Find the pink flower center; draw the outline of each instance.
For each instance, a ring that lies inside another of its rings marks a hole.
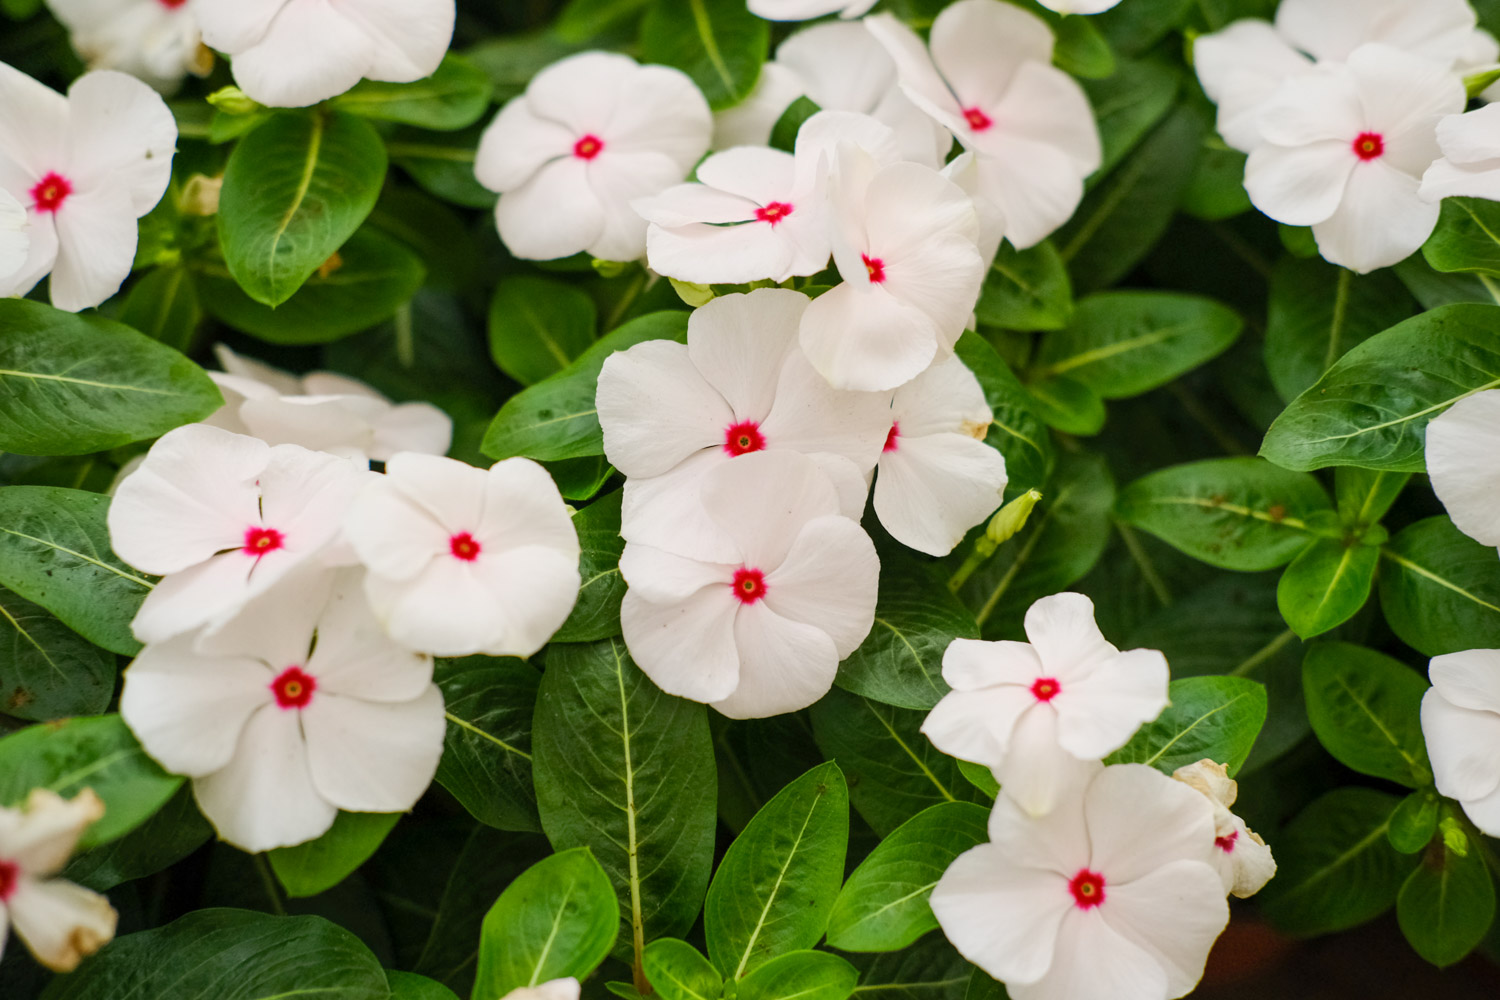
[[[455,558],[468,562],[473,562],[482,551],[482,545],[468,532],[461,532],[450,537],[450,552]]]
[[[769,223],[773,227],[793,212],[793,204],[773,201],[755,211],[756,220]]]
[[[73,192],[72,182],[54,172],[50,172],[30,190],[36,211],[55,213]]]
[[[732,457],[762,450],[767,446],[756,421],[743,421],[726,428],[724,448]]]
[[[1355,139],[1352,145],[1353,150],[1359,159],[1367,162],[1378,158],[1384,154],[1384,143],[1382,134],[1371,132],[1363,132]]]
[[[983,131],[992,126],[993,120],[982,110],[977,107],[972,107],[964,110],[963,115],[970,129],[974,131]]]
[[[884,282],[886,278],[883,260],[879,258],[875,258],[862,254],[862,260],[867,270],[869,281],[876,284]]]
[[[5,903],[14,892],[18,885],[20,872],[19,865],[11,861],[0,860],[0,903]]]
[[[1062,685],[1054,678],[1038,678],[1031,687],[1031,692],[1039,702],[1048,702],[1060,693]]]
[[[1078,871],[1070,881],[1068,886],[1078,908],[1089,909],[1101,905],[1105,900],[1105,880],[1102,875],[1084,868]]]
[[[284,535],[276,529],[253,526],[246,529],[242,552],[248,556],[259,558],[270,552],[280,549],[284,547]]]
[[[592,160],[604,149],[604,142],[599,138],[591,134],[586,134],[575,142],[573,149],[575,157],[585,160]]]
[[[161,5],[169,9],[174,10],[184,6],[187,0],[157,0]]]
[[[1236,830],[1225,836],[1215,838],[1215,845],[1222,851],[1227,854],[1234,850],[1238,836],[1238,831]]]
[[[888,432],[883,448],[883,452],[891,452],[898,449],[898,440],[900,436],[899,425],[899,421],[893,423]]]
[[[317,687],[316,679],[296,666],[291,666],[282,672],[270,685],[278,706],[284,710],[304,708],[309,704]]]
[[[766,595],[767,589],[762,570],[745,567],[740,567],[734,574],[732,588],[735,595],[743,604],[749,605],[761,600]]]

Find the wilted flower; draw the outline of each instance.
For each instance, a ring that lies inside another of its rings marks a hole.
[[[1237,799],[1238,784],[1228,776],[1228,766],[1207,759],[1177,769],[1172,776],[1207,797],[1214,807],[1215,841],[1216,852],[1212,858],[1227,891],[1240,899],[1254,895],[1275,875],[1276,865],[1270,849],[1263,840],[1229,809]]]

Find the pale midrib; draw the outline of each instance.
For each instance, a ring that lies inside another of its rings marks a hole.
[[[564,905],[559,907],[555,914],[551,930],[542,948],[527,986],[536,987],[541,974],[560,929],[564,913],[567,911],[566,900],[570,899],[577,882],[571,881],[563,894]]]
[[[720,52],[713,34],[712,24],[702,0],[689,0],[696,29],[703,44],[705,52],[719,77],[732,95],[735,91],[734,81]]]
[[[897,744],[919,768],[945,798],[949,802],[958,801],[954,797],[938,778],[912,750],[891,725],[872,707],[868,699],[864,699],[866,706],[870,709],[871,713],[882,725]]]
[[[4,606],[0,603],[0,615],[29,643],[60,678],[67,680],[66,674],[61,668],[51,657],[46,650],[20,623]]]
[[[461,728],[495,744],[507,751],[515,754],[527,760],[531,760],[530,754],[515,747],[463,719],[456,716],[450,712],[445,712],[446,719]]]
[[[1345,575],[1348,569],[1355,548],[1350,545],[1345,545],[1339,564],[1334,574],[1317,605],[1316,609],[1319,613],[1326,607],[1334,592]]]
[[[771,909],[774,904],[791,863],[796,857],[808,826],[822,798],[821,792],[814,799],[808,810],[803,823],[781,866],[756,925],[747,942],[733,978],[737,980],[743,976],[758,937],[762,931]]]
[[[305,201],[317,168],[326,121],[320,116],[315,114],[312,118],[312,131],[307,155],[297,190],[292,201],[270,239],[267,255],[267,274],[274,274],[276,269],[276,259],[282,239]]]
[[[1421,769],[1415,757],[1408,752],[1395,735],[1383,722],[1353,688],[1340,676],[1335,676],[1335,680],[1339,687],[1370,720],[1380,733],[1397,751],[1415,773],[1420,773]]]
[[[625,686],[623,665],[618,646],[611,640],[621,708],[621,736],[624,760],[625,796],[625,812],[627,823],[627,838],[633,944],[636,966],[640,966],[645,944],[643,910],[639,867],[636,813],[634,798],[633,766],[628,698]]]
[[[937,685],[923,663],[920,656],[915,648],[902,631],[887,621],[877,616],[875,622],[889,629],[901,642],[906,648],[911,657],[917,665],[919,671],[932,689],[940,694],[946,693]]]
[[[1291,889],[1284,898],[1288,898],[1321,881],[1334,871],[1344,866],[1347,862],[1361,853],[1372,843],[1384,837],[1392,819],[1388,816],[1382,824],[1347,850],[1333,859],[1326,865],[1300,884]]]
[[[1461,587],[1449,581],[1420,565],[1387,549],[1382,549],[1382,554],[1404,568],[1428,580],[1454,592],[1471,601],[1489,610],[1500,613],[1500,607],[1483,600]]]
[[[148,581],[124,572],[97,559],[60,545],[54,542],[26,534],[13,529],[0,527],[0,531],[44,546],[75,557],[83,561],[99,567],[133,583],[143,586],[149,590],[154,589],[154,585]]]
[[[1190,323],[1166,327],[1137,337],[1096,348],[1061,360],[1040,369],[1037,374],[1044,377],[1057,375],[1081,367],[1139,348],[1158,344],[1182,333],[1190,332],[1194,327]]]
[[[1148,765],[1153,765],[1165,755],[1172,747],[1206,720],[1229,709],[1236,703],[1248,696],[1243,694],[1236,696],[1227,702],[1198,717],[1176,734],[1151,757],[1142,763]]]
[[[102,389],[114,390],[164,396],[177,396],[182,394],[174,391],[122,384],[107,383],[66,376],[0,369],[0,377],[11,377],[45,381],[50,381]]]
[[[1253,519],[1277,526],[1283,526],[1302,531],[1307,531],[1307,524],[1299,518],[1289,517],[1276,518],[1265,512],[1255,510],[1242,505],[1225,502],[1216,502],[1209,498],[1187,497],[1154,497],[1147,501],[1152,504],[1168,506],[1196,506],[1208,509],[1221,510],[1239,516]]]
[[[1319,438],[1307,438],[1298,443],[1305,445],[1315,445],[1329,442],[1345,440],[1404,424],[1453,405],[1471,396],[1493,388],[1500,387],[1500,378],[1497,378],[1453,398],[1434,404],[1414,413],[1378,424],[1362,427],[1348,433],[1332,435]]]

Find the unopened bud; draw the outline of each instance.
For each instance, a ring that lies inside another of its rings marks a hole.
[[[1043,496],[1039,491],[1032,489],[1006,504],[992,517],[987,526],[985,534],[988,541],[995,546],[1002,544],[1022,530],[1027,522],[1032,511]]]
[[[240,116],[252,114],[262,110],[262,105],[247,96],[242,90],[234,86],[226,86],[208,96],[207,100],[209,104],[225,114]]]
[[[614,261],[595,258],[591,260],[591,265],[598,275],[606,279],[611,279],[619,276],[630,266],[630,262]]]
[[[1460,857],[1467,857],[1469,850],[1469,839],[1458,819],[1451,815],[1444,818],[1439,826],[1445,849],[1449,852]]]
[[[182,214],[207,217],[217,215],[219,208],[220,197],[223,181],[222,177],[212,178],[202,174],[194,174],[188,180],[179,199],[179,210]]]

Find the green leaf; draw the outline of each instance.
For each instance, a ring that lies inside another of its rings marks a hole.
[[[276,1000],[293,996],[301,1000],[390,1000],[385,971],[363,943],[350,932],[318,916],[287,917],[234,909],[206,909],[192,912],[163,927],[124,936],[111,943],[71,975],[56,977],[43,998],[52,1000],[183,1000],[188,997],[221,1000]]]
[[[1108,43],[1092,22],[1092,17],[1062,17],[1055,23],[1056,46],[1053,60],[1059,68],[1077,77],[1092,79],[1107,79],[1116,71],[1116,61]]]
[[[1434,271],[1419,255],[1413,255],[1391,269],[1425,310],[1457,303],[1475,303],[1489,305],[1500,303],[1500,287],[1491,276],[1474,273],[1467,274],[1457,273],[1446,274]]]
[[[718,1000],[724,987],[723,978],[708,959],[690,944],[676,939],[664,938],[653,942],[646,947],[643,956],[643,970],[654,991],[665,1000]]]
[[[120,561],[111,550],[106,522],[109,498],[88,491],[40,486],[0,487],[0,585],[48,610],[89,641],[117,653],[132,655],[141,648],[130,631],[130,623],[154,582]]]
[[[672,66],[685,71],[699,87],[713,110],[722,110],[738,103],[749,95],[756,83],[769,46],[770,24],[750,13],[740,0],[652,0],[641,28],[641,61]]]
[[[496,288],[489,310],[489,342],[491,355],[499,367],[522,385],[531,385],[565,369],[593,344],[596,314],[593,300],[579,288],[551,279],[529,276],[512,276],[503,279]]]
[[[113,692],[116,672],[115,657],[79,636],[43,608],[0,587],[0,713],[30,722],[101,713],[107,708]]]
[[[1309,721],[1320,742],[1334,757],[1353,770],[1415,788],[1433,781],[1420,721],[1420,704],[1428,686],[1421,675],[1383,653],[1346,643],[1321,643],[1310,646],[1304,662],[1303,677]]]
[[[519,659],[479,656],[437,660],[434,679],[443,693],[448,721],[444,751],[435,777],[477,820],[500,829],[540,831],[532,774],[532,716],[541,679],[536,670]]]
[[[989,767],[969,761],[957,760],[959,771],[970,783],[973,787],[981,792],[985,800],[992,801],[998,797],[999,791],[999,784]]]
[[[1072,289],[1066,267],[1052,242],[1044,242],[1020,252],[1007,242],[1002,245],[986,276],[975,312],[980,324],[1016,330],[1057,330],[1065,326],[1073,310]]]
[[[1005,456],[1008,476],[1006,498],[1011,499],[1033,488],[1041,487],[1050,474],[1055,457],[1053,443],[1045,425],[1035,411],[1029,394],[990,343],[976,333],[966,332],[957,343],[955,352],[976,377],[984,391],[994,418],[985,441]]]
[[[1442,200],[1440,217],[1436,228],[1422,248],[1423,255],[1432,268],[1440,272],[1476,272],[1492,276],[1500,276],[1500,205],[1484,198],[1451,197]]]
[[[1206,140],[1198,158],[1194,173],[1181,205],[1182,211],[1198,219],[1209,222],[1223,221],[1249,211],[1253,207],[1242,183],[1247,158],[1245,153],[1219,146],[1215,136]]]
[[[189,270],[184,265],[155,267],[133,285],[117,318],[121,323],[177,350],[186,351],[190,349],[194,335],[203,315]]]
[[[1167,383],[1218,355],[1234,342],[1244,325],[1236,312],[1206,297],[1170,293],[1140,292],[1113,292],[1094,295],[1079,302],[1066,328],[1043,337],[1035,371],[1040,379],[1064,376],[1087,386],[1107,400],[1139,395]]]
[[[386,175],[386,147],[371,124],[356,116],[339,112],[299,111],[279,113],[238,142],[225,169],[218,219],[219,233],[228,270],[251,299],[275,308],[287,299],[350,238],[373,209]]]
[[[1402,883],[1419,862],[1416,857],[1397,853],[1387,840],[1387,829],[1399,800],[1391,795],[1363,787],[1338,788],[1313,802],[1287,826],[1275,843],[1278,873],[1261,894],[1262,909],[1283,931],[1304,936],[1329,933],[1363,924],[1389,909],[1396,901]]]
[[[287,895],[293,898],[315,896],[336,886],[363,864],[380,846],[400,818],[401,813],[359,813],[340,811],[330,829],[320,837],[296,846],[274,849],[267,854],[271,866]]]
[[[839,766],[831,762],[819,765],[791,783],[762,808],[727,850],[709,889],[703,916],[709,956],[722,974],[737,980],[779,955],[812,947],[823,935],[842,880],[849,831],[848,790]]]
[[[859,979],[859,972],[846,959],[824,952],[804,950],[790,952],[769,960],[756,968],[739,981],[737,995],[740,1000],[845,1000],[852,995]]]
[[[1195,6],[1193,0],[1138,0],[1130,5],[1120,5],[1092,18],[1115,49],[1126,55],[1136,55],[1146,52],[1175,28],[1181,26]]]
[[[1169,688],[1170,704],[1156,720],[1141,727],[1127,745],[1105,759],[1107,763],[1144,763],[1169,775],[1182,766],[1208,758],[1228,765],[1231,775],[1237,772],[1249,755],[1268,713],[1265,687],[1258,682],[1242,677],[1202,676],[1171,681]]]
[[[1329,369],[1318,382],[1293,401],[1270,428],[1259,453],[1286,469],[1311,470],[1333,465],[1354,465],[1369,469],[1408,472],[1424,472],[1423,447],[1426,424],[1453,403],[1477,392],[1500,386],[1500,307],[1460,304],[1436,309],[1405,321],[1353,348]]]
[[[822,109],[806,95],[797,98],[784,110],[773,126],[767,145],[772,148],[791,153],[795,151],[795,141],[803,123]]]
[[[1350,466],[1340,466],[1335,471],[1335,496],[1341,522],[1347,527],[1358,532],[1377,524],[1398,497],[1410,479],[1410,475],[1383,471],[1373,471]]]
[[[885,952],[903,949],[939,925],[927,900],[947,867],[961,854],[987,840],[988,810],[979,804],[952,802],[929,807],[896,829],[877,846],[848,879],[838,897],[829,921],[828,940],[830,947],[853,952]]]
[[[368,118],[412,125],[431,130],[448,131],[463,129],[475,123],[488,111],[494,88],[490,79],[471,62],[458,54],[448,53],[432,76],[410,83],[391,83],[365,79],[331,103],[334,108]]]
[[[603,442],[595,402],[598,375],[608,355],[648,340],[667,339],[685,342],[687,326],[687,312],[665,311],[648,314],[626,323],[602,338],[562,371],[512,396],[499,410],[482,443],[485,454],[497,459],[521,455],[544,461],[603,454]]]
[[[457,1000],[457,996],[444,985],[426,977],[413,973],[387,969],[386,975],[391,993],[391,1000]]]
[[[1171,110],[1181,83],[1181,71],[1169,60],[1157,58],[1118,61],[1116,72],[1106,79],[1080,81],[1093,107],[1100,134],[1103,155],[1100,169],[1094,177],[1095,184],[1116,167],[1151,131]]]
[[[27,455],[83,455],[158,436],[175,427],[204,418],[224,404],[220,393],[202,370],[178,352],[120,324],[96,316],[82,317],[23,299],[0,299],[0,450]]]
[[[1462,959],[1482,941],[1494,921],[1496,905],[1494,884],[1481,852],[1473,844],[1465,854],[1447,850],[1439,840],[1430,847],[1422,863],[1411,874],[1401,888],[1397,903],[1397,916],[1402,932],[1417,953],[1434,965],[1444,969]]]
[[[185,779],[167,773],[146,754],[119,715],[71,718],[26,728],[0,739],[0,805],[14,807],[23,803],[32,788],[45,788],[69,799],[85,788],[92,788],[107,807],[104,816],[85,831],[78,845],[82,851],[120,838],[147,820],[171,798]]]
[[[499,195],[481,186],[476,177],[474,167],[482,127],[476,126],[458,132],[437,134],[414,128],[400,128],[386,140],[386,147],[392,162],[406,172],[423,190],[437,198],[464,207],[476,209],[493,209]]]
[[[568,43],[586,43],[622,23],[640,16],[649,0],[567,0],[552,27],[551,33]]]
[[[1381,606],[1388,624],[1401,640],[1425,655],[1433,656],[1475,648],[1500,648],[1500,567],[1493,548],[1480,544],[1459,531],[1445,515],[1416,522],[1398,533],[1381,552],[1385,560],[1380,579]]]
[[[1402,854],[1416,854],[1428,846],[1437,831],[1441,812],[1441,801],[1434,790],[1415,791],[1403,799],[1392,815],[1387,834],[1391,845]]]
[[[1115,510],[1120,519],[1152,534],[1194,558],[1225,569],[1249,572],[1270,569],[1287,563],[1313,540],[1311,516],[1332,509],[1326,493],[1313,476],[1284,470],[1258,458],[1232,457],[1207,460],[1161,469],[1134,482],[1121,491]]]
[[[1300,260],[1288,255],[1277,264],[1271,279],[1264,357],[1270,376],[1283,400],[1290,401],[1313,385],[1333,364],[1355,346],[1412,315],[1414,302],[1401,283],[1387,270],[1362,277],[1319,259]]]
[[[717,780],[706,706],[664,694],[632,661],[622,640],[614,638],[591,644],[551,645],[537,703],[534,732],[535,778],[542,826],[554,848],[589,847],[601,863],[620,901],[621,934],[616,953],[637,958],[647,941],[686,934],[699,914],[712,870],[716,821]]]
[[[535,864],[509,884],[484,918],[473,999],[482,1000],[502,997],[517,988],[539,985],[554,979],[571,977],[582,980],[608,956],[618,931],[619,907],[607,876],[586,847],[559,852]]]
[[[1031,381],[1026,386],[1034,410],[1047,425],[1066,434],[1081,436],[1093,436],[1101,431],[1106,421],[1106,412],[1103,400],[1092,388],[1074,379],[1064,376],[1054,376]]]
[[[983,794],[964,780],[954,759],[938,751],[920,730],[927,712],[901,709],[834,689],[810,710],[816,742],[827,758],[837,760],[848,777],[852,804],[877,834],[885,836],[928,807],[948,801],[983,802]]]
[[[1361,544],[1352,538],[1318,538],[1297,556],[1282,575],[1278,589],[1278,605],[1284,618],[1298,636],[1305,639],[1324,633],[1353,617],[1368,602],[1381,552],[1378,548]]]
[[[964,1000],[971,977],[977,971],[939,934],[929,934],[913,946],[897,952],[869,954],[852,953],[847,956],[861,971],[860,993],[869,992],[896,1000]],[[1003,988],[986,974],[978,972],[978,976],[999,991]],[[1003,1000],[1003,997],[989,995],[982,1000]]]
[[[553,638],[553,642],[591,642],[621,634],[619,613],[626,586],[619,570],[619,560],[625,545],[620,533],[623,492],[618,490],[591,504],[574,515],[573,522],[581,547],[580,567],[581,585],[578,598],[569,617]]]
[[[105,892],[123,883],[158,873],[184,859],[213,837],[214,830],[198,810],[191,787],[184,783],[167,802],[147,820],[123,837],[75,855],[61,873],[61,877],[98,892]]]

